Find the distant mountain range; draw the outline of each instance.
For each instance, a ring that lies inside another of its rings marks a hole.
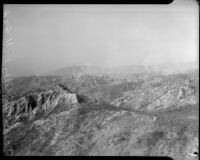
[[[180,63],[172,64],[174,63],[169,64],[151,65],[127,65],[114,67],[110,67],[90,66],[70,66],[63,68],[60,69],[49,74],[59,76],[79,76],[87,74],[131,74],[150,73],[169,74],[186,72],[190,72],[196,70],[198,70],[198,63],[193,62],[190,62],[186,63]]]

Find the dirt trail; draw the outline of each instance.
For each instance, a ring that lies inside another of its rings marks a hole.
[[[176,106],[169,107],[175,109],[171,109],[152,111],[142,111],[136,110],[132,108],[126,108],[122,106],[117,107],[108,103],[104,102],[100,103],[96,103],[90,100],[87,96],[83,95],[78,95],[77,93],[77,96],[84,97],[82,105],[84,110],[86,111],[95,110],[103,110],[120,111],[126,111],[133,112],[137,114],[150,116],[161,117],[169,117],[174,116],[183,117],[183,116],[187,118],[192,117],[194,117],[191,119],[195,119],[196,116],[198,119],[199,108],[199,104],[195,105],[187,105],[177,108],[176,109]],[[64,86],[60,86],[61,88],[65,89],[67,89],[62,87]]]
[[[148,111],[141,111],[130,108],[121,107],[117,107],[113,105],[107,103],[97,104],[93,102],[91,102],[83,105],[84,109],[88,110],[103,110],[120,111],[126,111],[133,112],[137,114],[151,116],[160,117],[164,117],[179,116],[188,118],[192,116],[194,120],[194,117],[197,117],[198,119],[198,106],[192,105],[186,105],[179,108],[177,108],[169,110],[170,109],[166,110]]]

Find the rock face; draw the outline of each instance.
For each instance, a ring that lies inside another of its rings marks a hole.
[[[4,155],[25,156],[41,155],[56,156],[103,156],[107,155],[120,156],[169,156],[177,160],[196,160],[198,156],[198,90],[194,83],[188,78],[173,76],[171,77],[157,77],[154,79],[145,77],[146,81],[143,79],[141,83],[131,81],[118,83],[119,79],[111,84],[106,83],[103,87],[94,85],[93,93],[91,90],[91,85],[87,91],[83,91],[81,95],[70,92],[68,88],[62,85],[49,89],[40,92],[28,94],[17,99],[5,102],[3,107],[4,133]],[[89,98],[98,97],[99,95],[108,101],[97,101]]]
[[[29,95],[25,97],[21,97],[20,99],[9,102],[6,102],[3,107],[3,114],[8,123],[8,127],[13,125],[12,124],[19,121],[24,121],[22,120],[27,119],[30,121],[34,119],[37,119],[38,115],[40,118],[42,114],[43,115],[50,113],[53,110],[60,104],[68,106],[78,103],[77,99],[76,94],[70,93],[60,88],[58,88],[54,90],[49,90],[42,92]]]

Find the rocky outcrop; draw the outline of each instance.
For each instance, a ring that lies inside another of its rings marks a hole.
[[[3,112],[4,118],[7,122],[8,123],[4,125],[10,126],[19,121],[28,120],[32,120],[36,118],[37,117],[38,118],[48,114],[58,106],[60,105],[67,106],[65,107],[78,103],[77,96],[76,94],[67,92],[61,88],[56,88],[58,89],[49,90],[38,93],[37,93],[25,96],[27,97],[22,97],[18,99],[13,101],[7,102],[3,105]]]

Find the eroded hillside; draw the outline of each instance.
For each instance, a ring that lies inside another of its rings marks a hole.
[[[37,80],[39,90],[35,91],[28,85],[31,89],[24,95],[17,96],[6,101],[3,106],[4,130],[4,155],[85,155],[117,155],[136,156],[140,155],[153,156],[169,156],[179,160],[198,159],[198,114],[199,106],[198,93],[198,80],[196,76],[188,75],[177,75],[165,76],[157,75],[153,77],[139,76],[129,76],[122,79],[105,76],[101,77],[91,76],[74,77],[68,78],[62,77],[50,77],[49,79]],[[22,80],[21,84],[23,89],[25,83]],[[32,86],[36,86],[32,80]]]

